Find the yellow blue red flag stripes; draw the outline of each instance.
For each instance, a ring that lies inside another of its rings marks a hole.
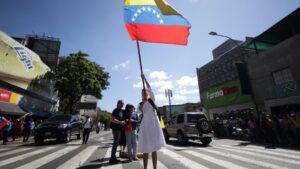
[[[146,42],[161,43],[173,44],[186,45],[188,40],[189,30],[191,26],[189,22],[180,14],[163,0],[124,0],[124,17],[126,25],[127,30],[132,40],[137,40]]]

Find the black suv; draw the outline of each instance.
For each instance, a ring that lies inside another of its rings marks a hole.
[[[37,126],[37,130],[35,136],[35,143],[38,144],[42,144],[44,141],[44,139],[52,138],[56,138],[57,142],[61,142],[61,141],[66,143],[70,141],[72,136],[76,135],[77,139],[81,139],[81,134],[82,124],[77,115],[55,115],[51,117],[46,121]]]

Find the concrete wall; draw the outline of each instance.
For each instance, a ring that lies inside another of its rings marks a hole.
[[[257,55],[252,55],[247,61],[247,65],[251,83],[252,85],[255,100],[259,109],[264,109],[264,100],[276,99],[275,87],[274,80],[272,74],[274,71],[278,71],[285,68],[290,68],[290,69],[295,81],[300,82],[300,34],[299,34],[279,44],[268,50]]]

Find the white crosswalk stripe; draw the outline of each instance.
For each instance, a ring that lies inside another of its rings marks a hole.
[[[276,152],[281,153],[290,154],[298,156],[300,156],[300,152],[298,151],[292,150],[288,150],[279,148],[273,149],[267,149],[260,146],[247,145],[246,147],[254,149],[256,149],[272,152]]]
[[[165,148],[161,149],[160,152],[161,152],[165,155],[170,157],[180,163],[188,168],[195,169],[208,169],[208,168],[200,164],[189,159],[174,152]]]
[[[226,152],[226,153],[220,151],[209,149],[203,149],[202,147],[201,151],[203,151],[218,155],[222,156],[236,160],[243,161],[241,162],[249,163],[259,166],[268,168],[277,169],[289,169],[283,166],[280,166],[265,162],[266,161],[254,160],[247,158],[241,156],[235,155],[231,153]]]
[[[159,157],[157,163],[158,169],[179,168],[201,169],[216,168],[239,169],[291,169],[300,168],[300,152],[286,149],[265,149],[262,147],[249,145],[245,146],[241,146],[218,144],[213,144],[212,146],[206,147],[189,146],[185,147],[168,145],[159,151]],[[121,169],[130,167],[135,168],[143,168],[143,160],[131,163],[127,163],[127,159],[121,159],[122,163],[111,165],[109,163],[112,148],[111,145],[107,148],[103,147],[103,142],[107,141],[111,142],[110,137],[104,137],[98,134],[98,135],[92,137],[91,144],[83,145],[70,144],[33,147],[8,147],[0,147],[0,168],[10,169],[11,168],[21,169],[52,168],[62,169],[91,168],[114,169]],[[153,168],[152,158],[150,153],[148,164],[149,169]],[[96,145],[98,141],[100,145]]]
[[[157,168],[162,169],[168,169],[163,163],[158,160],[157,163]],[[150,156],[149,157],[148,163],[148,167],[149,169],[153,168],[153,162]],[[140,165],[143,166],[143,160],[140,160]]]
[[[13,150],[1,153],[0,156],[1,157],[7,156],[13,154],[22,153],[20,152],[26,151],[31,149],[33,148],[21,148],[19,149]]]
[[[91,140],[97,137],[100,137],[107,134],[111,133],[111,131],[105,131],[101,132],[98,134],[93,133],[95,132],[90,133],[89,141],[90,140]],[[70,142],[66,144],[73,145],[78,145],[82,144],[82,140],[73,140]]]
[[[86,148],[78,154],[63,164],[58,167],[57,169],[70,169],[77,168],[81,166],[82,166],[82,164],[86,162],[91,155],[95,152],[98,147],[99,146],[90,146]]]
[[[17,168],[15,169],[35,169],[41,167],[43,165],[47,164],[47,163],[52,161],[53,160],[58,158],[74,150],[80,146],[69,146],[67,147],[66,147],[60,150],[45,156],[45,157],[40,158],[27,164]]]
[[[5,165],[13,163],[17,161],[25,159],[30,157],[36,155],[49,151],[55,148],[56,147],[46,147],[46,148],[34,151],[21,155],[19,155],[9,159],[7,159],[0,161],[0,167]]]
[[[227,161],[222,160],[206,155],[202,153],[195,152],[190,150],[188,150],[184,151],[184,152],[199,158],[201,158],[212,163],[218,164],[222,166],[223,167],[230,169],[234,168],[235,169],[247,169],[247,168],[237,165]]]
[[[5,151],[10,149],[8,148],[2,148],[1,147],[0,152]]]
[[[120,164],[116,164],[111,166],[109,165],[103,166],[100,168],[105,169],[122,169],[123,168],[121,162]],[[104,157],[104,159],[109,159],[111,156],[111,152],[112,148],[111,147],[109,148],[108,149]],[[105,162],[108,163],[108,161]]]
[[[223,145],[222,147],[218,147],[218,148],[233,152],[237,152],[238,153],[250,155],[254,156],[259,157],[270,159],[277,161],[280,161],[285,163],[289,163],[297,165],[300,165],[300,161],[298,161],[290,159],[286,159],[278,157],[271,156],[269,155],[265,155],[257,153],[247,151],[236,148],[229,146],[225,146]]]
[[[279,152],[272,151],[262,150],[250,148],[245,147],[241,147],[241,149],[243,149],[254,152],[262,153],[271,155],[275,155],[288,158],[292,158],[300,160],[300,157],[297,155],[284,154]],[[233,147],[232,145],[231,147]]]

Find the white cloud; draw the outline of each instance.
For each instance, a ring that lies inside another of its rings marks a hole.
[[[171,78],[172,77],[165,72],[163,71],[154,71],[149,73],[151,74],[149,75],[150,79],[165,80],[166,80]]]
[[[166,96],[163,94],[156,94],[155,97],[155,101],[158,102],[166,102],[167,100]]]
[[[169,80],[162,80],[160,81],[151,81],[149,82],[151,87],[154,89],[157,89],[158,92],[164,92],[166,88],[167,89],[171,89],[175,86],[173,86],[173,82]],[[139,82],[138,82],[134,84],[133,83],[133,88],[142,88],[142,86],[143,86],[141,81]]]
[[[182,89],[178,91],[181,95],[186,95],[199,94],[199,89],[195,88],[196,89]]]
[[[149,82],[150,84],[153,88],[157,88],[158,92],[163,92],[167,89],[172,89],[174,88],[173,83],[172,81],[168,80],[160,80],[162,81],[157,81]]]
[[[134,84],[133,83],[133,88],[136,88],[134,89],[138,88],[142,88],[142,86],[143,86],[141,81],[139,82],[138,82]]]
[[[157,105],[162,106],[162,105],[166,105],[168,104],[168,100],[165,95],[165,89],[169,89],[173,90],[172,104],[183,104],[189,102],[198,102],[200,101],[199,96],[198,81],[196,76],[183,76],[178,79],[172,79],[172,75],[171,77],[167,72],[161,71],[152,71],[149,75],[149,82],[154,92],[156,100]],[[142,83],[139,77],[139,81],[137,83],[133,84],[133,88],[138,89],[142,89]]]
[[[192,87],[193,87],[197,86],[198,82],[197,80],[197,76],[192,77],[190,76],[183,76],[178,80],[175,82],[177,83],[179,88]]]
[[[188,99],[186,96],[178,94],[174,94],[173,97],[174,102],[177,102],[189,100]]]
[[[119,64],[113,66],[112,68],[113,70],[117,70],[121,68],[125,68],[130,64],[130,60],[127,60]]]

